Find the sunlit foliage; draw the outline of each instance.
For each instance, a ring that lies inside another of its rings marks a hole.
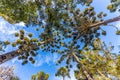
[[[112,3],[108,5],[107,8],[108,10],[109,8],[110,12],[120,11],[120,7],[119,9],[120,5],[120,0],[110,0],[111,2]]]
[[[75,76],[78,80],[82,79],[86,79],[90,80],[94,79],[98,80],[103,79],[109,79],[108,75],[114,76],[118,78],[119,78],[119,72],[115,73],[116,72],[116,68],[119,69],[119,60],[118,55],[114,55],[111,50],[107,50],[107,48],[105,44],[100,38],[101,35],[106,36],[107,32],[99,26],[101,26],[101,25],[93,26],[94,25],[101,22],[104,22],[104,17],[108,16],[107,15],[107,14],[103,12],[96,12],[91,4],[94,0],[0,0],[0,16],[1,16],[11,23],[16,23],[21,21],[25,22],[26,26],[32,25],[34,26],[38,25],[39,27],[36,28],[36,31],[41,33],[39,33],[39,38],[33,38],[33,33],[28,33],[27,37],[26,34],[25,30],[21,30],[17,33],[15,33],[15,37],[17,37],[17,41],[10,44],[14,47],[18,46],[18,52],[20,52],[20,54],[18,58],[19,60],[23,60],[23,65],[27,63],[29,61],[33,63],[34,64],[35,62],[34,57],[38,55],[37,54],[38,50],[40,50],[53,53],[59,53],[61,56],[57,63],[58,64],[65,60],[66,62],[66,66],[65,68],[63,67],[58,70],[58,74],[62,76],[65,76],[67,71],[67,75],[74,61],[76,64],[77,70],[74,71]],[[117,8],[119,5],[116,1],[120,2],[118,1],[120,0],[111,0],[111,4],[106,8],[111,12],[115,12]],[[44,72],[39,72],[40,76],[45,75]],[[118,29],[116,33],[119,36],[120,32]],[[10,45],[9,41],[5,43]],[[107,26],[107,24],[106,24],[101,24],[105,26]],[[43,32],[40,32],[40,31],[42,28]],[[35,79],[36,80],[36,76],[33,76]],[[85,8],[81,10],[81,7]],[[115,64],[116,65],[111,65],[111,64]],[[16,4],[18,5],[13,5]],[[64,71],[66,72],[61,72]]]
[[[40,71],[40,72],[34,75],[32,75],[31,80],[48,80],[49,76],[49,74],[47,74],[42,71]]]
[[[55,75],[57,76],[61,76],[63,79],[64,80],[65,80],[65,77],[69,77],[70,78],[69,72],[67,68],[65,67],[61,67],[61,69],[60,67]]]

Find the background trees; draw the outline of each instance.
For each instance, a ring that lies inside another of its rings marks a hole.
[[[104,19],[107,15],[106,13],[102,12],[97,13],[94,9],[95,8],[91,5],[92,1],[93,0],[34,0],[36,1],[30,0],[29,1],[23,0],[11,0],[5,1],[7,0],[1,0],[0,2],[1,6],[0,11],[0,16],[1,16],[11,23],[15,23],[17,22],[24,21],[26,24],[26,26],[33,25],[38,25],[40,26],[36,28],[36,31],[40,32],[38,38],[34,38],[32,37],[33,33],[29,33],[26,37],[24,30],[20,30],[20,32],[16,33],[15,32],[15,37],[19,37],[18,38],[15,42],[11,43],[8,41],[3,42],[7,45],[10,44],[14,47],[19,45],[18,50],[10,52],[6,54],[1,55],[0,62],[2,63],[11,59],[17,56],[18,56],[18,59],[23,60],[23,65],[30,61],[30,62],[35,63],[34,57],[37,56],[37,50],[48,51],[52,53],[58,52],[61,56],[60,59],[57,64],[60,64],[64,59],[66,62],[66,68],[70,69],[71,67],[72,69],[72,62],[76,63],[77,70],[75,71],[75,75],[77,79],[85,79],[92,80],[96,78],[96,76],[100,76],[106,79],[109,78],[108,75],[114,76],[118,78],[119,78],[119,73],[114,73],[118,68],[119,62],[118,64],[119,59],[118,55],[114,55],[111,51],[107,50],[106,46],[99,36],[103,35],[105,36],[107,34],[105,30],[101,28],[101,25],[107,26],[107,24],[116,21],[118,21],[120,18],[119,16],[108,20],[104,20]],[[111,0],[112,5],[108,5],[108,9],[112,12],[116,11],[119,5],[120,4],[116,4],[116,0]],[[79,7],[77,6],[82,5],[84,9],[83,10]],[[120,30],[117,30],[116,34],[120,34]],[[44,30],[41,32],[38,30],[40,29]],[[17,5],[13,6],[15,5],[13,4],[19,4]],[[114,66],[110,64],[115,64]],[[7,11],[8,13],[5,12]]]
[[[54,75],[63,77],[63,80],[65,80],[65,77],[69,77],[70,78],[69,72],[67,68],[66,67],[63,67],[59,68],[56,74]]]
[[[40,71],[40,72],[34,75],[32,75],[31,80],[48,80],[49,76],[49,74],[47,74],[42,71]]]
[[[19,77],[15,75],[14,70],[14,66],[8,67],[9,66],[5,67],[0,67],[0,80],[19,80]]]

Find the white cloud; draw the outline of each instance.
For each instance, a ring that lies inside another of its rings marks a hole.
[[[41,55],[40,54],[35,58],[36,62],[34,65],[34,66],[38,67],[43,65],[44,64],[52,65],[52,62],[54,65],[59,58],[57,53],[55,53],[53,54]]]
[[[59,59],[57,54],[51,55],[53,54],[44,55],[40,55],[39,53],[39,55],[35,57],[36,63],[33,65],[36,67],[42,66],[44,64],[52,65],[52,63],[55,64],[58,59]],[[12,62],[12,63],[19,62],[21,63],[22,61],[17,59],[17,57],[13,59]]]
[[[1,17],[0,18],[0,40],[5,41],[6,40],[10,40],[11,41],[15,40],[15,37],[13,35],[14,33],[19,31],[20,28],[21,30],[24,26],[24,23],[22,22],[15,24],[14,25],[9,23],[6,21]]]
[[[48,64],[51,62],[52,58],[53,57],[47,56],[45,58],[45,62]]]
[[[63,78],[62,77],[58,77],[54,76],[53,80],[63,80]]]
[[[57,54],[53,55],[52,54],[46,55],[40,55],[39,53],[39,55],[35,57],[36,63],[33,65],[36,67],[42,66],[44,64],[52,65],[52,63],[55,64],[58,59],[59,59]],[[12,61],[13,65],[15,62],[20,62],[21,64],[22,61],[17,59],[17,57],[13,59]]]
[[[59,58],[58,59],[58,54],[56,53],[54,53],[53,58],[53,62],[56,62]]]
[[[25,27],[25,23],[24,22],[21,22],[14,24],[16,26]]]
[[[23,63],[22,62],[22,60],[18,60],[18,58],[16,56],[15,58],[11,60],[12,64],[13,64],[17,62]]]
[[[116,36],[116,41],[114,43],[116,42],[117,43],[113,45],[115,45],[115,52],[117,52],[117,54],[120,50],[119,46],[120,44],[120,36]],[[120,21],[119,21],[117,23],[116,21],[116,26],[120,31]]]
[[[120,21],[116,22],[116,25],[115,25],[119,30],[120,28]]]
[[[0,18],[0,41],[4,41],[8,40],[13,42],[13,41],[17,40],[16,39],[14,35],[14,33],[20,31],[18,30],[23,29],[23,27],[25,27],[24,23],[22,22],[14,24],[11,24],[9,23],[1,17]],[[11,46],[7,46],[9,47],[5,48],[5,51],[8,52],[13,50],[16,49],[11,47]],[[18,58],[14,58],[12,61],[11,59],[12,63],[14,63],[19,60],[16,59]]]
[[[16,58],[15,57],[12,61],[12,63],[14,63],[19,59]]]
[[[41,55],[39,55],[34,59],[37,59],[35,64],[34,65],[35,67],[39,67],[40,66],[44,63],[43,59]]]

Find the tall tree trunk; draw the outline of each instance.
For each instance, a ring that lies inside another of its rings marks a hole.
[[[16,51],[12,51],[5,54],[0,55],[0,64],[1,64],[16,57],[21,54],[21,51],[19,50],[14,50]]]
[[[0,55],[0,64],[1,64],[9,60],[13,59],[13,58],[18,56],[20,53],[21,52],[17,53],[19,52],[15,52],[19,50],[14,50],[16,51],[12,51],[5,54]],[[108,19],[108,20],[96,23],[90,26],[89,28],[91,28],[101,25],[107,24],[112,22],[119,21],[120,20],[120,16],[110,19]],[[46,42],[46,41],[42,42],[40,43],[43,44]],[[49,41],[49,40],[48,39],[48,41]],[[14,56],[13,57],[13,55],[14,55]]]
[[[80,61],[78,57],[76,56],[74,52],[72,52],[72,54],[75,59],[80,65],[84,74],[88,80],[94,80],[90,75],[86,68],[85,67]]]
[[[13,51],[0,55],[0,64],[1,64],[14,58],[18,56],[23,53],[23,51],[19,49],[14,51]],[[37,49],[35,48],[39,45],[36,44],[34,44],[29,47],[30,50],[35,49]],[[39,44],[43,44],[51,40],[52,39],[48,39],[48,40],[40,42],[39,43]]]

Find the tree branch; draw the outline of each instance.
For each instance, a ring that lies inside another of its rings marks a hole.
[[[80,38],[80,36],[84,35],[84,33],[85,31],[90,29],[93,28],[97,27],[101,25],[105,25],[112,22],[119,21],[120,20],[120,16],[117,16],[117,17],[110,19],[100,22],[93,24],[86,28],[82,30],[80,29],[81,30],[77,37],[76,37],[71,45],[73,46],[75,41]],[[78,33],[73,33],[75,34],[79,33],[77,32]],[[78,29],[80,28],[79,26]]]
[[[104,80],[106,80],[110,79],[106,77],[101,71],[97,69],[97,72],[104,78],[106,79]]]
[[[20,49],[13,51],[0,55],[0,64],[1,64],[16,57],[23,53],[25,53]],[[38,46],[42,44],[44,44],[52,39],[47,39],[49,40],[39,42],[39,45],[38,44],[34,44],[29,47],[29,51],[30,50],[34,49]]]
[[[77,63],[78,62],[79,63],[81,67],[84,74],[88,80],[94,80],[90,75],[86,68],[85,67],[80,61],[78,57],[77,57],[73,51],[71,53],[75,59]]]
[[[117,17],[110,19],[100,22],[90,25],[89,29],[94,27],[107,24],[113,22],[119,21],[120,20],[120,16],[117,16]]]

